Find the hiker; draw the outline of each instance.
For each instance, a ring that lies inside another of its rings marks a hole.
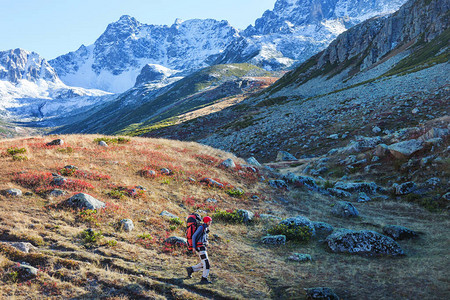
[[[187,250],[188,255],[193,254],[194,250],[193,252],[192,238],[194,234],[200,225],[202,220],[200,215],[199,214],[194,212],[188,216],[186,223],[187,224],[186,233],[187,242],[188,248],[188,252]]]
[[[209,227],[212,222],[212,218],[206,215],[203,219],[203,224],[200,225],[195,232],[192,238],[193,252],[197,251],[201,261],[200,263],[194,266],[186,268],[188,274],[188,278],[192,278],[192,273],[194,272],[203,271],[201,280],[199,284],[209,284],[212,282],[208,280],[208,276],[210,271],[210,265],[208,257],[207,252],[206,246],[208,245],[208,239]]]

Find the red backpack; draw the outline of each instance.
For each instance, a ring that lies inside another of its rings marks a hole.
[[[188,251],[193,251],[192,238],[197,229],[201,223],[201,219],[200,215],[196,213],[192,213],[192,214],[188,216],[186,223],[187,223],[186,235],[188,247]]]

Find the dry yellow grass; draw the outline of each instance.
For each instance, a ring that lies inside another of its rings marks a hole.
[[[270,190],[266,183],[251,178],[251,174],[228,171],[216,166],[227,157],[242,165],[244,161],[225,152],[194,143],[138,138],[131,138],[131,142],[103,148],[94,143],[95,136],[70,135],[66,136],[5,140],[0,142],[0,154],[12,147],[26,148],[27,161],[14,161],[10,155],[0,155],[0,190],[17,188],[34,194],[15,198],[0,195],[0,240],[16,240],[32,242],[39,252],[27,254],[0,244],[0,294],[1,298],[32,299],[82,297],[120,299],[148,298],[153,299],[262,299],[303,298],[303,288],[318,286],[329,286],[346,299],[442,299],[449,295],[448,236],[450,222],[447,214],[434,214],[411,204],[388,202],[363,203],[357,206],[363,216],[362,220],[343,220],[329,215],[331,199],[306,192],[283,192]],[[400,259],[362,257],[332,254],[316,241],[273,248],[261,245],[259,241],[272,222],[244,226],[213,222],[209,253],[212,266],[212,285],[198,286],[199,274],[192,279],[185,279],[185,267],[197,263],[196,257],[186,255],[183,249],[166,248],[159,240],[169,235],[184,236],[183,226],[171,229],[170,221],[158,215],[165,209],[183,219],[194,209],[191,204],[206,204],[200,209],[214,209],[204,202],[208,198],[215,198],[219,209],[245,208],[260,213],[272,211],[281,216],[304,215],[315,221],[325,221],[336,227],[379,230],[383,224],[399,224],[425,233],[419,240],[399,242],[409,255]],[[66,165],[74,165],[82,170],[110,176],[106,181],[76,177],[92,185],[88,193],[110,204],[110,208],[103,212],[86,216],[75,210],[50,208],[78,191],[69,189],[67,195],[56,198],[48,198],[36,194],[36,188],[24,187],[14,180],[17,172],[57,172]],[[13,282],[7,278],[17,262],[27,262],[42,269],[41,275],[29,282]],[[245,197],[232,198],[224,190],[206,187],[197,182],[204,176],[244,189]],[[120,199],[112,197],[110,193],[116,186],[131,187],[139,185],[147,190],[140,198],[125,196]],[[87,248],[79,235],[87,227],[105,236],[97,243]],[[150,167],[155,170],[161,166],[175,170],[174,176],[142,177],[139,172]],[[310,253],[314,262],[301,264],[288,261],[287,257],[293,252]],[[117,230],[116,223],[123,218],[133,219],[136,229],[129,233]],[[63,146],[42,147],[54,138],[61,138],[67,143]],[[280,196],[290,200],[289,204],[272,203]],[[261,199],[258,203],[249,198],[256,193]],[[198,181],[191,183],[187,177],[192,177]],[[70,146],[73,151],[62,151]]]

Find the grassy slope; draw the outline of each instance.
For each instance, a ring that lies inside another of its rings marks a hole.
[[[250,64],[233,64],[229,65],[219,65],[206,68],[196,72],[177,82],[165,88],[160,92],[155,95],[155,93],[146,89],[145,86],[132,89],[120,95],[116,101],[108,105],[95,114],[76,124],[72,124],[57,130],[57,132],[72,133],[80,132],[87,133],[103,133],[110,134],[125,130],[129,131],[137,129],[142,126],[149,126],[158,122],[209,104],[224,97],[231,96],[225,91],[219,92],[215,94],[205,92],[205,90],[216,87],[226,81],[230,81],[247,76],[271,76],[271,73]],[[127,104],[131,99],[133,104]]]
[[[0,152],[4,154],[9,147],[25,147],[29,161],[13,161],[8,154],[0,158],[0,189],[15,187],[27,191],[37,191],[14,182],[14,173],[23,171],[35,174],[42,172],[56,172],[65,165],[71,164],[90,172],[111,176],[110,179],[99,181],[79,178],[93,185],[87,192],[110,204],[109,208],[101,213],[89,215],[66,209],[55,209],[50,206],[65,199],[78,190],[69,190],[67,196],[50,199],[33,194],[16,199],[0,196],[0,240],[29,241],[39,248],[38,253],[24,254],[0,243],[0,297],[34,298],[59,297],[98,297],[108,295],[112,288],[122,292],[115,298],[198,299],[202,297],[220,299],[262,299],[299,298],[304,294],[303,287],[328,286],[347,299],[395,299],[414,298],[443,299],[448,293],[448,269],[443,258],[447,254],[449,222],[448,214],[433,214],[411,204],[387,201],[355,204],[363,218],[355,220],[343,220],[329,215],[334,199],[299,190],[272,192],[266,184],[252,180],[251,174],[223,170],[215,166],[222,160],[231,156],[227,153],[197,144],[152,139],[132,138],[130,143],[102,148],[92,141],[98,136],[73,136],[61,136],[66,142],[66,146],[44,147],[49,138],[14,139],[0,142]],[[164,209],[183,218],[193,209],[190,197],[196,198],[194,203],[203,204],[207,198],[216,198],[220,209],[246,208],[259,213],[274,212],[282,216],[304,215],[315,221],[326,221],[336,227],[379,230],[383,224],[403,225],[425,233],[419,240],[399,242],[409,255],[398,259],[365,257],[331,254],[317,241],[301,244],[289,243],[285,246],[276,248],[262,246],[258,241],[264,235],[269,224],[259,222],[254,225],[235,225],[213,222],[210,252],[213,286],[197,286],[198,274],[192,280],[185,279],[185,266],[197,263],[195,258],[186,256],[182,250],[168,248],[156,241],[170,235],[183,236],[182,227],[170,230],[171,222],[158,215]],[[242,198],[232,198],[222,190],[205,187],[187,180],[188,175],[197,179],[208,176],[244,189],[246,193]],[[27,282],[13,282],[10,276],[17,262],[27,262],[43,270],[38,278]],[[107,194],[116,186],[132,187],[136,185],[144,186],[148,190],[142,197],[116,199]],[[174,176],[168,177],[145,178],[138,175],[139,171],[149,166],[153,168],[168,167],[176,171]],[[87,227],[103,233],[104,238],[90,248],[84,245],[78,234]],[[289,262],[286,258],[293,252],[308,253],[313,256],[313,262],[304,264]],[[122,218],[131,218],[137,227],[130,233],[118,231],[113,226]],[[260,195],[261,201],[256,202],[249,199],[252,194]],[[138,236],[144,234],[153,238],[142,241]],[[289,200],[288,204],[277,201],[280,196]]]

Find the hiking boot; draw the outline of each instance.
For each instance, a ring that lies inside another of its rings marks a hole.
[[[200,283],[201,284],[212,284],[212,282],[207,279],[209,278],[202,277]]]
[[[187,277],[190,278],[192,278],[192,273],[194,272],[192,267],[187,267],[186,269],[187,273]]]

